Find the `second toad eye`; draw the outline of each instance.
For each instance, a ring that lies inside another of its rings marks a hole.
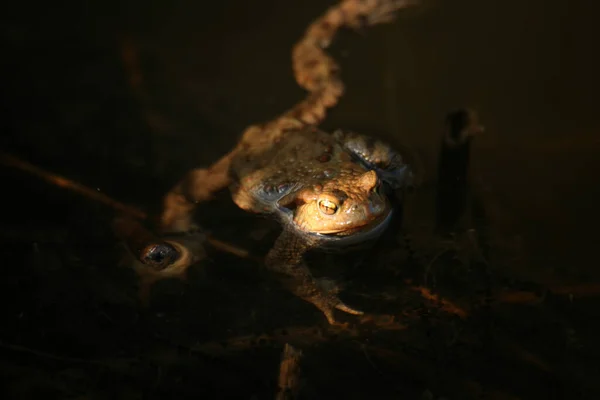
[[[321,212],[327,215],[332,215],[336,213],[338,209],[338,206],[333,202],[329,200],[325,199],[319,201],[319,208]]]

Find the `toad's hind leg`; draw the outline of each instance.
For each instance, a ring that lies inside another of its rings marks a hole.
[[[265,261],[268,269],[278,274],[285,287],[300,298],[313,304],[323,312],[329,323],[333,325],[337,323],[334,317],[334,310],[337,309],[355,315],[362,315],[363,312],[349,307],[340,300],[337,295],[338,290],[330,280],[314,278],[311,273],[303,258],[304,254],[317,244],[298,235],[291,231],[284,229],[267,256]]]
[[[185,232],[193,229],[192,217],[197,204],[208,200],[217,192],[227,187],[230,183],[229,170],[234,152],[230,152],[208,168],[201,168],[195,169],[187,173],[167,194],[164,199],[164,206],[160,221],[160,228],[163,233],[174,232]]]

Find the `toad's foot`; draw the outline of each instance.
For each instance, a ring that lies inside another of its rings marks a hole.
[[[344,0],[340,7],[345,13],[358,19],[358,21],[349,21],[348,25],[355,29],[359,29],[365,27],[392,22],[396,17],[397,12],[401,9],[419,4],[416,0]]]
[[[336,320],[334,316],[334,310],[336,309],[354,315],[361,315],[365,314],[361,311],[350,307],[341,301],[337,295],[341,288],[332,280],[326,278],[316,279],[316,285],[320,292],[312,296],[305,299],[312,303],[323,312],[330,325],[341,325]]]
[[[267,268],[279,275],[281,281],[293,294],[314,305],[323,312],[328,321],[332,325],[339,325],[334,318],[335,309],[354,315],[363,315],[362,311],[354,309],[343,303],[338,296],[339,286],[329,279],[315,279],[304,261],[303,256],[310,248],[318,246],[318,243],[313,243],[302,235],[297,235],[294,231],[285,229],[282,233],[267,256],[265,261]]]
[[[372,12],[367,16],[367,24],[370,25],[385,24],[393,21],[396,17],[397,12],[401,9],[418,4],[416,0],[379,0],[380,5]]]

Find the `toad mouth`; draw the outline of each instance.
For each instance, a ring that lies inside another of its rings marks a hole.
[[[343,246],[355,244],[373,239],[381,235],[388,226],[394,213],[393,208],[390,208],[387,213],[384,213],[381,217],[371,221],[368,223],[354,228],[341,231],[337,231],[332,233],[312,232],[304,232],[308,237],[313,237],[322,242],[337,246]]]

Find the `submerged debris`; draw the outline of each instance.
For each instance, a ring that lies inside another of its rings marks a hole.
[[[295,348],[288,343],[286,343],[283,350],[279,373],[278,384],[279,390],[276,396],[276,400],[290,400],[298,398],[301,385],[300,370],[300,362],[303,355],[302,351]]]

